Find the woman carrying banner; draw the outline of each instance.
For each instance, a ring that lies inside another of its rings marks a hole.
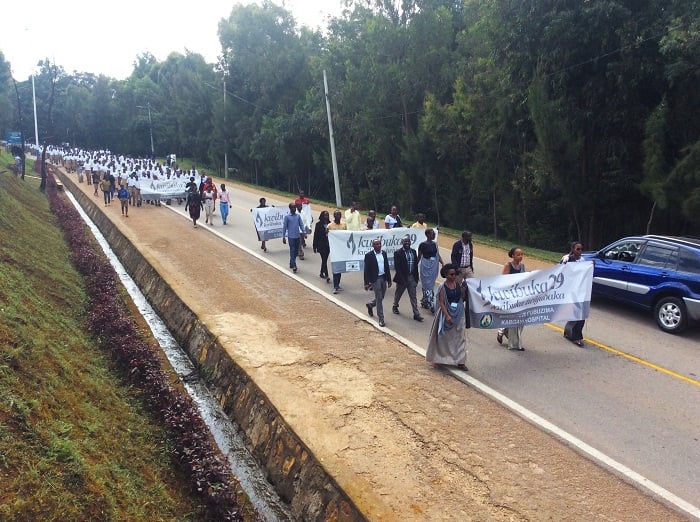
[[[467,371],[466,362],[467,351],[466,338],[466,323],[464,303],[464,288],[456,282],[456,277],[459,271],[459,266],[450,263],[443,266],[439,273],[446,279],[439,287],[437,291],[437,312],[434,317],[428,340],[428,346],[426,352],[426,361],[438,364],[456,365],[459,369]]]
[[[258,240],[262,241],[261,242],[261,249],[265,252],[267,252],[266,244],[266,240],[262,240],[260,232],[256,229],[256,233],[258,237]],[[266,203],[266,198],[262,197],[259,200],[259,204],[257,208],[267,208],[268,206]]]
[[[498,343],[502,344],[504,334],[508,340],[508,350],[524,351],[521,338],[523,326],[516,327],[504,328],[498,328],[497,339]],[[522,262],[523,256],[522,248],[514,247],[509,250],[508,255],[511,260],[504,265],[502,272],[504,275],[521,273],[526,271],[525,266]]]
[[[440,266],[444,264],[439,253],[438,245],[434,242],[435,236],[435,232],[431,227],[425,230],[426,241],[422,242],[418,247],[418,255],[419,271],[422,293],[421,306],[426,309],[430,309],[431,313],[435,313],[435,304],[434,300],[435,296],[434,290]]]
[[[327,233],[327,228],[330,221],[329,211],[325,210],[320,213],[320,214],[314,230],[313,239],[313,252],[321,255],[321,265],[319,277],[325,278],[327,283],[330,283],[330,279],[328,269],[328,260],[330,249]]]
[[[585,320],[581,320],[577,321],[570,321],[566,323],[564,331],[564,337],[580,347],[584,346],[582,330],[585,324]],[[571,243],[570,253],[563,256],[560,262],[562,265],[570,262],[578,262],[582,261],[581,255],[583,250],[583,246],[581,242],[576,241]]]

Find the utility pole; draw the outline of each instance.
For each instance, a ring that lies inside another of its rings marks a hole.
[[[150,101],[147,101],[147,107],[137,105],[136,108],[147,109],[148,113],[149,127],[150,140],[151,154],[151,160],[155,159],[155,154],[153,136],[152,127],[151,110],[150,105]]]
[[[339,183],[339,178],[337,164],[333,130],[330,107],[327,78],[325,69],[323,70],[323,74],[325,95],[329,132],[331,151],[333,172],[334,176],[334,181],[336,200],[336,205],[338,208],[342,207],[342,202]]]
[[[38,123],[37,117],[36,98],[34,77],[33,73],[31,77],[32,79],[33,101],[34,118],[35,136],[35,143],[36,149],[38,152],[39,148]]]
[[[226,124],[226,77],[229,72],[225,69],[223,72],[223,112],[224,134],[224,178],[227,179],[229,174],[228,165],[227,153],[228,139],[227,141],[228,132]]]

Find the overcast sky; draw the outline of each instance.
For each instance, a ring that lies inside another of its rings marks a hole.
[[[172,52],[184,53],[185,49],[203,55],[207,62],[214,62],[221,51],[217,33],[219,19],[228,18],[234,5],[257,3],[250,0],[196,0],[188,2],[157,2],[150,0],[90,0],[35,0],[13,12],[18,16],[3,16],[3,27],[0,33],[0,49],[11,66],[15,80],[24,81],[35,71],[37,62],[48,57],[70,74],[76,71],[102,74],[121,80],[129,76],[138,55],[149,52],[162,62]],[[326,27],[326,16],[341,14],[340,0],[272,0],[292,12],[298,24]]]

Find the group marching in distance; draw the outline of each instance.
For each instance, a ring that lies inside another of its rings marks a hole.
[[[404,224],[395,205],[382,220],[373,209],[362,215],[356,202],[352,202],[347,210],[321,211],[315,221],[311,215],[311,201],[301,189],[297,198],[289,204],[283,221],[282,240],[289,247],[289,268],[296,274],[298,270],[297,259],[304,260],[307,236],[312,235],[311,248],[321,259],[319,276],[332,286],[334,295],[341,292],[341,273],[330,273],[328,263],[330,248],[328,233],[333,230],[368,230],[406,228],[422,228],[426,239],[413,249],[410,234],[403,236],[400,248],[393,253],[394,274],[392,278],[388,256],[379,237],[372,240],[372,250],[364,255],[363,286],[371,298],[365,303],[368,315],[377,318],[379,328],[387,326],[383,303],[388,288],[395,285],[391,308],[392,315],[400,315],[399,305],[404,293],[408,294],[413,321],[423,322],[425,312],[433,316],[427,341],[426,360],[439,365],[453,365],[466,372],[467,344],[466,333],[469,323],[466,279],[474,277],[472,232],[462,231],[461,238],[453,243],[449,262],[445,263],[440,254],[435,230],[427,224],[423,213],[418,213],[413,224]],[[129,207],[140,207],[145,204],[160,206],[162,197],[143,196],[140,186],[153,180],[181,180],[185,193],[174,198],[179,205],[183,203],[195,229],[204,211],[206,225],[213,226],[218,202],[221,224],[227,226],[231,205],[231,196],[224,183],[217,186],[212,177],[195,169],[179,169],[174,157],[167,157],[165,163],[113,154],[109,151],[87,151],[49,146],[46,151],[50,162],[76,174],[79,182],[94,186],[94,196],[102,195],[105,206],[109,206],[115,198],[119,200],[122,216],[128,217]],[[508,350],[524,351],[522,343],[522,327],[497,330],[496,341],[501,344],[506,340]],[[514,246],[508,253],[510,259],[503,267],[502,274],[524,273],[523,250]],[[583,320],[566,325],[565,337],[579,346],[583,345],[582,337]],[[580,260],[581,243],[571,244],[571,252],[562,258],[562,264]],[[267,242],[257,233],[263,252],[267,252]],[[266,198],[260,197],[258,208],[268,208]],[[423,293],[419,298],[417,292],[419,282]],[[172,199],[165,199],[166,204],[172,204]],[[435,288],[440,276],[443,281]]]

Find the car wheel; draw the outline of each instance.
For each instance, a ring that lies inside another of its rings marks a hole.
[[[687,325],[687,315],[685,305],[681,299],[674,297],[663,297],[657,303],[654,310],[656,322],[660,329],[668,333],[679,333],[685,330]]]

